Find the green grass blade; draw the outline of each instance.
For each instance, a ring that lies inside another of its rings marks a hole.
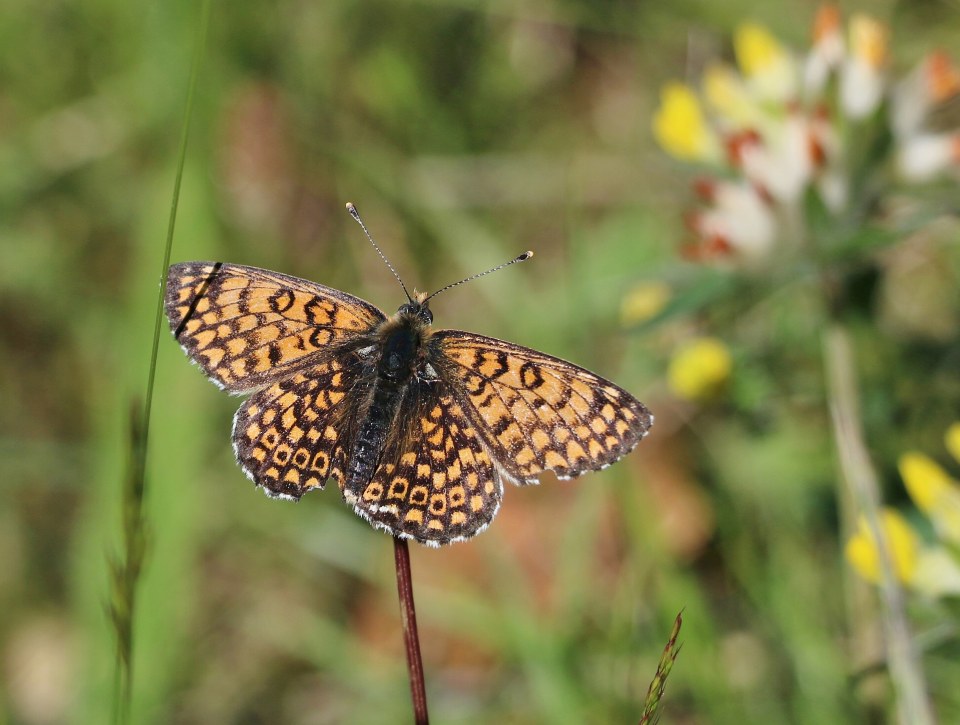
[[[201,8],[183,118],[178,160],[160,275],[150,361],[143,405],[134,405],[130,428],[130,458],[124,484],[122,510],[123,532],[123,559],[110,561],[111,587],[109,614],[116,636],[113,719],[115,723],[129,723],[133,688],[133,632],[137,585],[146,555],[148,532],[143,510],[146,488],[146,467],[152,404],[160,336],[163,323],[164,277],[169,266],[182,178],[198,76],[207,36],[211,5],[210,0],[204,0]]]

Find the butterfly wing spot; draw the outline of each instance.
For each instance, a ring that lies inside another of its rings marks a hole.
[[[401,500],[405,500],[407,497],[409,486],[409,482],[406,478],[400,477],[395,477],[390,484],[389,497]]]
[[[366,488],[363,494],[363,500],[369,502],[382,500],[384,492],[382,484],[375,482],[371,482]]]
[[[284,443],[277,446],[274,452],[273,458],[274,462],[282,466],[286,464],[290,460],[292,452],[292,448],[285,443]]]
[[[410,503],[414,505],[421,506],[425,504],[428,496],[428,489],[423,486],[418,486],[413,489],[410,498]]]
[[[537,426],[531,432],[530,438],[536,450],[541,451],[548,449],[551,445],[551,439],[549,435],[543,427]]]

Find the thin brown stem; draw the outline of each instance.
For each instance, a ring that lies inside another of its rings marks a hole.
[[[394,544],[398,591],[414,714],[415,725],[427,725],[429,721],[428,716],[425,683],[414,602],[408,543],[406,539],[395,537]]]

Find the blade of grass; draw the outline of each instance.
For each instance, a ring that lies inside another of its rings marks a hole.
[[[428,717],[424,675],[414,603],[408,543],[405,539],[394,537],[394,546],[399,598],[404,638],[413,704],[414,720],[417,725],[427,725]]]
[[[146,468],[152,405],[160,335],[163,317],[164,281],[169,266],[191,118],[200,66],[206,42],[211,6],[210,0],[204,0],[200,10],[181,132],[178,160],[161,269],[150,360],[143,406],[135,406],[131,426],[131,456],[125,480],[123,499],[123,560],[111,562],[112,589],[109,610],[117,641],[113,717],[114,723],[129,723],[133,688],[133,658],[136,591],[146,553],[147,523],[143,514],[143,503],[146,492]]]
[[[112,717],[114,723],[129,723],[131,698],[133,614],[135,608],[136,586],[146,553],[147,541],[147,532],[142,510],[144,487],[143,477],[138,475],[137,463],[145,447],[142,406],[136,403],[131,406],[129,426],[129,447],[130,457],[124,481],[122,503],[123,560],[111,559],[110,566],[112,588],[108,614],[116,634],[116,658],[114,678],[114,699]]]

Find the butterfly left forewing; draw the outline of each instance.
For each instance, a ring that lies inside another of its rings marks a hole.
[[[444,380],[456,392],[466,414],[475,424],[497,462],[516,483],[534,483],[544,470],[553,470],[559,478],[571,478],[609,465],[628,453],[646,434],[654,421],[650,411],[628,392],[588,370],[537,351],[500,340],[457,330],[443,330],[433,334],[430,346],[431,360]]]
[[[219,387],[238,393],[256,390],[283,378],[344,341],[369,332],[386,317],[380,310],[355,296],[305,280],[252,267],[214,262],[187,262],[172,265],[168,272],[165,296],[165,307],[172,331],[186,353]]]
[[[396,536],[413,539],[423,544],[435,546],[468,539],[483,530],[491,521],[499,508],[503,490],[500,474],[476,428],[452,393],[439,381],[414,380],[409,385],[371,480],[363,483],[354,490],[342,486],[344,497],[364,519]]]

